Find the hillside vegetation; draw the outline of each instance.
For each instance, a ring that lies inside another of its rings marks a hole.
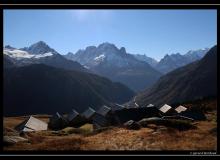
[[[59,131],[53,131],[49,130],[47,131],[31,132],[23,134],[22,137],[27,138],[29,142],[21,142],[14,145],[8,146],[4,146],[4,150],[69,150],[73,151],[78,150],[143,150],[147,151],[154,150],[211,150],[213,151],[217,149],[217,111],[216,113],[217,101],[215,100],[207,100],[205,101],[195,102],[207,107],[206,110],[207,121],[201,121],[193,122],[194,128],[182,131],[174,128],[168,127],[161,125],[149,125],[138,130],[129,130],[123,127],[117,126],[112,126],[104,128],[97,130],[93,128],[92,124],[87,124],[79,128],[75,128],[69,127]],[[4,117],[4,135],[12,135],[16,133],[16,131],[12,129],[23,120],[26,118],[24,117]],[[35,117],[40,119],[48,123],[48,115],[36,115]],[[193,106],[193,103],[188,103],[187,106]]]

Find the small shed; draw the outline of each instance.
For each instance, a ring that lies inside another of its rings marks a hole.
[[[53,115],[49,120],[48,126],[49,128],[54,130],[58,130],[62,129],[66,127],[68,123],[67,119],[66,119],[61,115],[57,112],[55,112],[57,113]]]
[[[92,119],[93,123],[95,128],[98,128],[107,126],[111,124],[112,113],[111,110],[112,112],[111,108],[105,105],[103,105],[96,113]]]
[[[16,125],[15,129],[22,132],[26,132],[37,131],[47,130],[48,126],[48,124],[32,116],[29,117],[17,126]]]
[[[105,105],[104,105],[96,112],[99,114],[105,117],[113,110],[111,108]]]
[[[116,103],[112,105],[111,104],[111,109],[113,112],[116,111],[121,110],[126,108],[122,105]]]
[[[76,110],[72,109],[72,110],[67,116],[67,120],[70,122],[75,119],[75,118],[79,116],[79,114]]]
[[[132,108],[121,110],[119,110],[114,113],[116,117],[118,117],[119,120],[121,124],[122,124],[130,120],[138,121],[144,118],[155,117],[159,116],[159,110],[155,107],[141,107],[139,108]]]
[[[85,118],[79,114],[76,110],[72,109],[72,111],[67,115],[68,125],[68,126],[77,127],[78,127],[86,123],[87,122],[86,119],[87,118]]]
[[[82,116],[86,118],[88,121],[91,121],[94,116],[96,113],[96,112],[93,108],[89,107],[87,110],[82,113]]]
[[[108,118],[103,116],[104,115],[96,114],[95,115],[93,118],[93,122],[94,128],[99,128],[109,126],[111,124]]]
[[[196,110],[189,110],[189,109],[185,111],[180,113],[181,116],[183,116],[191,118],[198,121],[201,120],[206,120],[207,119],[205,115],[202,111]]]
[[[177,113],[170,105],[166,104],[164,104],[164,105],[158,108],[161,114],[164,115],[172,115]]]
[[[174,110],[178,113],[179,113],[183,112],[187,110],[187,108],[181,105],[179,106]]]

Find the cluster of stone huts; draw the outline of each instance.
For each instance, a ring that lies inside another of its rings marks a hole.
[[[17,130],[26,132],[28,131],[47,130],[49,126],[49,128],[53,130],[59,130],[69,126],[72,127],[79,127],[87,123],[92,123],[95,129],[97,128],[115,125],[119,126],[125,123],[130,120],[138,121],[144,118],[156,117],[174,119],[181,119],[193,121],[196,120],[204,120],[206,119],[205,115],[201,112],[196,111],[192,111],[181,105],[174,108],[169,105],[165,104],[161,106],[156,106],[152,104],[147,104],[149,105],[133,108],[127,108],[119,104],[115,104],[110,107],[105,105],[96,110],[90,107],[82,113],[78,113],[76,110],[72,109],[72,111],[66,115],[62,115],[58,112],[51,117],[48,124],[42,121],[31,116],[23,122],[16,127]]]

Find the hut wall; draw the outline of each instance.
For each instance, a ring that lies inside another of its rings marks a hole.
[[[148,107],[150,108],[145,107],[143,108],[133,108],[125,109],[117,111],[115,111],[115,115],[117,116],[121,123],[128,122],[126,121],[130,120],[138,121],[144,118],[152,117],[156,117],[159,116],[159,112],[157,108],[153,107]]]

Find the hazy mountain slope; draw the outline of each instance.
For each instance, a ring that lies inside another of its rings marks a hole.
[[[205,49],[191,50],[189,51],[185,54],[182,56],[186,57],[191,61],[199,60],[200,59],[204,57],[205,55],[209,50],[209,48],[203,48]]]
[[[149,57],[145,55],[138,54],[134,54],[134,57],[139,60],[142,61],[146,62],[154,68],[157,64],[159,62],[157,61],[153,58]]]
[[[204,56],[208,51],[210,49],[206,48],[204,49],[194,50],[190,50],[190,51],[183,55],[182,55],[179,53],[169,55],[167,54],[156,64],[155,69],[163,73],[167,73],[173,70],[186,65],[193,62],[197,60],[199,60],[204,57]]]
[[[5,55],[4,57],[3,55],[3,67],[5,68],[14,67],[15,65],[13,61],[11,60],[9,56]]]
[[[216,96],[217,94],[217,47],[215,46],[209,50],[204,58],[199,61],[197,61],[183,67],[177,69],[161,77],[154,86],[150,89],[148,89],[141,93],[136,97],[136,102],[139,104],[147,104],[151,103],[155,104],[176,103],[203,98],[203,97]]]
[[[73,108],[79,111],[83,111],[89,107],[97,108],[103,104],[107,104],[111,102],[123,103],[129,100],[133,97],[134,93],[124,85],[118,83],[114,83],[107,79],[92,74],[75,71],[70,71],[51,67],[41,64],[32,65],[21,67],[6,68],[4,71],[4,115],[14,115],[35,114],[39,113],[44,114],[53,114],[58,111],[59,112],[69,112]]]

